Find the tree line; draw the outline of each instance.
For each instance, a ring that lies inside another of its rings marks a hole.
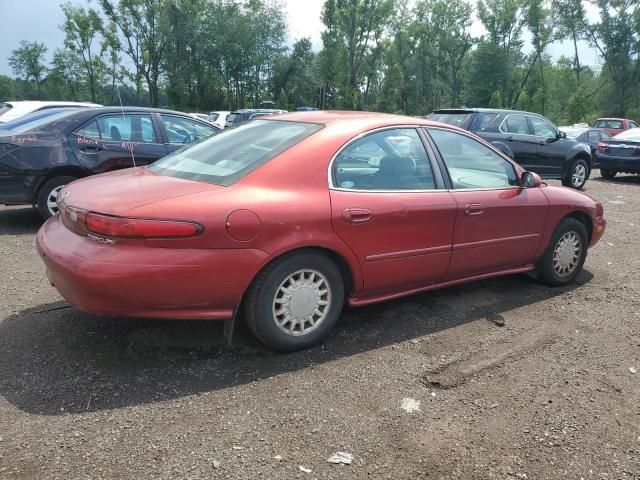
[[[581,0],[417,0],[325,0],[322,12],[322,48],[316,53],[308,37],[287,46],[287,24],[284,6],[276,0],[99,0],[84,7],[62,3],[64,44],[54,50],[50,64],[44,61],[49,47],[39,42],[22,41],[8,59],[15,78],[0,75],[0,99],[39,98],[162,106],[191,111],[256,107],[267,101],[284,110],[306,105],[327,109],[358,109],[422,115],[440,107],[465,106],[512,108],[538,112],[562,123],[588,121],[599,115],[640,117],[640,0],[590,0],[598,16],[590,19]],[[586,42],[599,54],[599,67],[588,65],[580,58],[579,43]],[[552,43],[570,46],[556,62],[549,54]],[[478,38],[471,34],[473,22],[480,22],[486,33]]]

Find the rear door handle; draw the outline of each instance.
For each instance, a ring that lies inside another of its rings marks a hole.
[[[342,213],[342,217],[345,222],[354,224],[363,223],[367,223],[373,218],[373,214],[370,210],[362,208],[347,208]]]
[[[79,149],[82,153],[89,154],[96,154],[101,151],[101,148],[97,147],[83,147]]]
[[[484,212],[485,206],[481,204],[467,204],[465,207],[465,214],[470,216],[479,215],[483,214]]]
[[[508,136],[507,138],[506,136],[506,140],[511,142],[512,140],[513,142],[513,138],[512,136]]]

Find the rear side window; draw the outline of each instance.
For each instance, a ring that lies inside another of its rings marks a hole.
[[[258,120],[222,132],[165,157],[148,167],[151,171],[190,180],[226,185],[230,185],[260,166],[322,128],[322,125],[295,122]]]
[[[440,113],[436,112],[431,114],[428,118],[431,120],[448,124],[462,128],[466,128],[472,118],[474,114],[472,113]]]
[[[523,115],[509,115],[503,122],[501,128],[503,132],[508,133],[517,134],[530,135],[530,133],[526,117]]]
[[[600,132],[591,130],[587,134],[587,140],[590,142],[596,142],[600,141],[601,137]]]
[[[161,115],[161,117],[169,143],[174,144],[188,144],[207,137],[217,132],[217,130],[213,128],[192,120],[172,115]]]
[[[219,117],[221,115],[213,113],[215,114],[210,114],[207,120],[211,122],[215,122]]]
[[[622,121],[616,120],[599,120],[597,121],[596,121],[594,126],[598,128],[619,129],[623,128],[623,126]]]
[[[344,189],[365,190],[416,190],[435,189],[435,184],[432,169],[424,146],[415,129],[391,129],[371,134],[355,142],[342,151],[336,158],[333,167],[334,186]]]
[[[638,128],[638,126],[635,122],[631,121],[629,121],[629,127],[632,128]]]
[[[437,129],[429,129],[429,133],[433,139],[445,163],[454,189],[502,188],[506,188],[517,185],[517,177],[514,166],[493,150],[479,142],[465,135],[454,132]]]

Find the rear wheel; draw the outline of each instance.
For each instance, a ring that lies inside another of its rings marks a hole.
[[[319,343],[329,334],[339,317],[342,309],[344,298],[344,284],[339,270],[332,260],[318,252],[305,252],[290,255],[277,260],[265,268],[257,277],[248,292],[244,302],[244,314],[248,327],[259,340],[272,349],[285,352],[301,350]]]
[[[571,283],[580,272],[586,259],[588,243],[588,235],[585,226],[579,221],[573,218],[566,218],[557,227],[542,258],[538,263],[539,273],[538,278],[545,283],[554,286],[562,286]]]
[[[576,189],[582,189],[586,182],[589,177],[590,171],[589,167],[586,161],[582,159],[577,159],[573,164],[567,173],[566,177],[563,179],[562,184],[565,186]]]
[[[65,185],[77,179],[77,177],[69,176],[58,176],[47,181],[39,190],[36,201],[37,208],[41,216],[46,219],[58,213],[57,200],[58,195]]]
[[[611,179],[615,177],[618,172],[614,170],[604,169],[601,168],[600,171],[602,177],[606,179]]]

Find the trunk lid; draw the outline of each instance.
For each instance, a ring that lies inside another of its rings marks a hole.
[[[98,213],[109,215],[120,215],[134,208],[172,198],[195,194],[200,192],[218,190],[223,186],[198,182],[152,173],[144,167],[139,167],[115,171],[93,176],[73,182],[64,188],[60,195],[66,205]]]

